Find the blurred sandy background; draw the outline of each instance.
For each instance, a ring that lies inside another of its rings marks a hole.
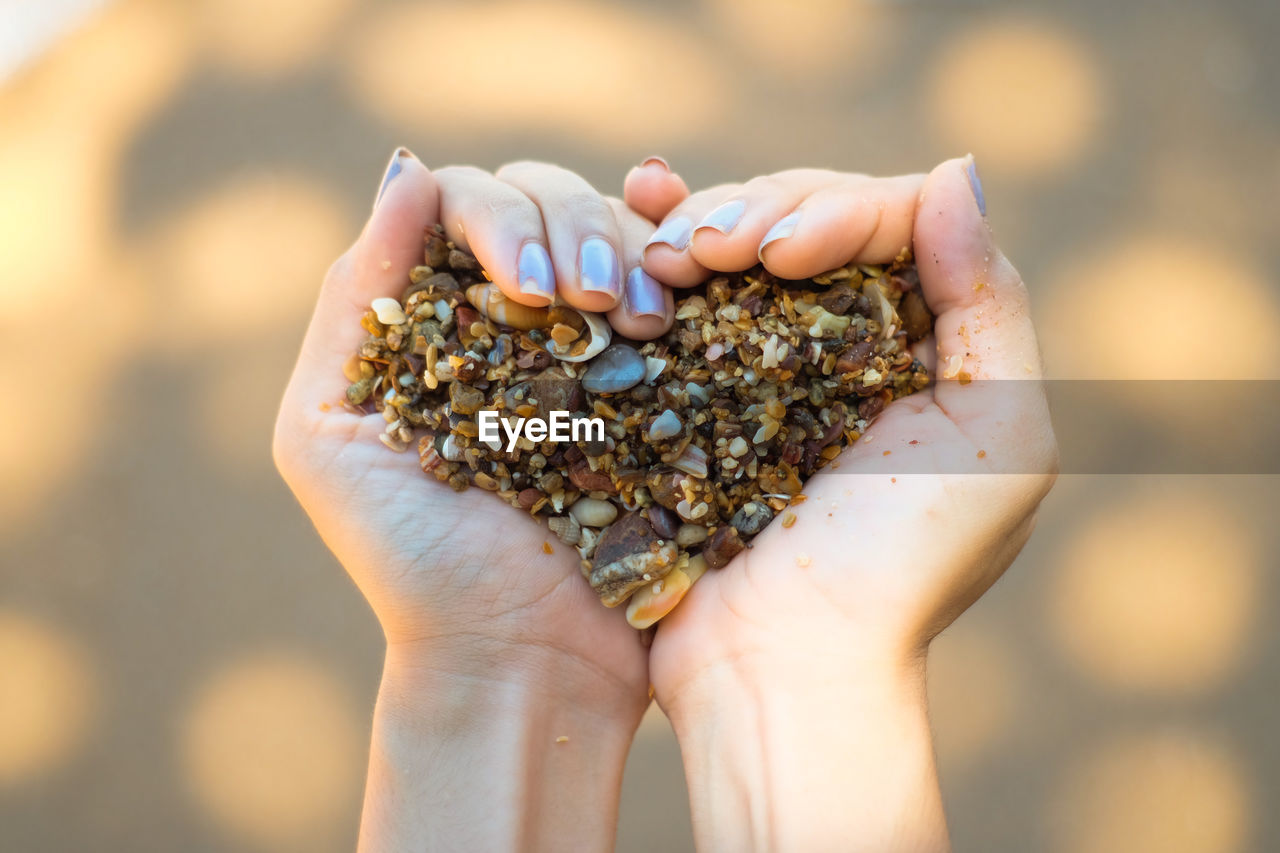
[[[803,164],[885,173],[920,170],[947,156],[976,152],[995,229],[1030,283],[1051,371],[1059,378],[1280,378],[1280,153],[1279,5],[1268,0],[1156,4],[845,1],[358,3],[353,0],[107,1],[0,83],[0,351],[7,390],[0,421],[0,851],[339,851],[353,848],[381,647],[374,619],[276,476],[269,455],[270,425],[321,275],[363,222],[387,155],[404,143],[431,165],[534,157],[561,162],[615,193],[628,166],[660,152],[695,186]],[[1277,477],[1066,477],[1049,500],[1032,543],[1006,579],[937,643],[930,674],[943,782],[957,849],[1199,852],[1280,849],[1280,734],[1275,726],[1280,670]],[[689,850],[688,812],[677,750],[660,713],[642,727],[628,769],[619,838],[621,850]],[[1212,436],[1224,413],[1189,404],[1159,416]],[[38,0],[0,5],[0,28],[51,14]]]

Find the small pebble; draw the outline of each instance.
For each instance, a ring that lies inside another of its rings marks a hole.
[[[647,371],[646,361],[633,347],[623,344],[615,344],[608,347],[592,360],[582,379],[582,387],[587,391],[593,393],[620,393],[638,384],[645,379]]]
[[[678,435],[683,430],[683,425],[678,415],[673,410],[667,409],[652,424],[649,431],[649,437],[651,441],[660,441]]]
[[[753,501],[745,504],[733,515],[730,524],[744,536],[750,537],[756,535],[768,525],[773,519],[773,512],[768,506],[760,502]]]
[[[693,524],[683,524],[678,528],[675,538],[676,543],[681,547],[687,547],[705,542],[708,537],[708,533],[707,528],[701,525]]]
[[[617,508],[612,502],[584,497],[575,502],[569,509],[570,514],[583,526],[601,528],[607,526],[617,518],[618,512]]]

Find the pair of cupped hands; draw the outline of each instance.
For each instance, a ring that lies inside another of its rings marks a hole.
[[[580,574],[577,553],[555,541],[543,524],[477,488],[458,494],[420,471],[415,454],[394,454],[376,439],[385,423],[341,409],[342,366],[364,337],[360,317],[375,297],[398,296],[421,256],[423,231],[439,222],[450,239],[473,252],[508,298],[534,306],[559,300],[606,315],[617,333],[636,340],[657,338],[673,321],[673,291],[759,263],[782,278],[804,278],[852,261],[886,264],[908,245],[917,258],[922,294],[936,317],[935,336],[918,343],[917,355],[932,367],[959,363],[972,380],[1038,380],[1042,368],[1023,281],[993,241],[973,158],[947,160],[930,173],[884,178],[803,168],[693,192],[657,157],[628,172],[622,199],[605,197],[575,173],[551,165],[521,161],[490,173],[471,167],[429,168],[402,148],[393,157],[364,230],[327,275],[274,431],[276,463],[323,538],[369,600],[388,642],[362,832],[371,850],[380,838],[509,838],[537,846],[561,810],[579,814],[572,831],[609,833],[626,749],[652,696],[670,718],[682,745],[699,840],[724,847],[727,820],[745,845],[829,840],[833,813],[858,818],[842,774],[864,759],[894,778],[863,781],[891,799],[898,759],[932,779],[924,706],[924,668],[930,641],[1002,575],[1030,534],[1037,506],[1052,484],[1057,454],[1042,394],[1019,395],[1016,410],[994,406],[951,379],[889,405],[864,438],[806,484],[793,527],[770,526],[726,568],[705,574],[646,645],[619,610],[604,609]],[[975,460],[970,473],[893,474],[885,451]],[[434,810],[441,796],[457,806],[470,797],[499,798],[484,829]],[[426,742],[433,757],[419,772],[405,752]],[[390,803],[409,803],[424,800],[407,827]],[[550,779],[578,804],[561,803],[537,781]],[[872,803],[865,830],[894,809]],[[909,732],[875,731],[876,721],[892,728],[916,720]]]

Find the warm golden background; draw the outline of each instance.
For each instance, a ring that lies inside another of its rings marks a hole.
[[[544,157],[574,168],[613,193],[629,165],[660,152],[696,186],[801,164],[886,173],[917,170],[971,149],[982,167],[993,225],[1030,284],[1050,366],[1056,377],[1280,377],[1279,5],[1273,2],[1065,3],[750,1],[358,3],[353,0],[126,0],[106,3],[0,86],[0,351],[7,388],[0,427],[0,851],[341,851],[353,847],[381,639],[371,614],[273,472],[268,446],[274,411],[322,273],[361,225],[392,147],[406,143],[430,165]],[[1280,849],[1279,695],[1277,477],[1065,477],[1049,500],[1034,540],[1005,581],[937,642],[930,676],[942,776],[959,850],[1188,853]],[[676,745],[656,712],[642,727],[627,773],[620,836],[623,851],[689,849],[688,813]],[[1165,415],[1213,440],[1216,425],[1232,415],[1189,404]]]

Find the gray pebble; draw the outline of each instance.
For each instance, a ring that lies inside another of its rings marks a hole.
[[[733,515],[730,524],[745,537],[755,536],[773,520],[773,512],[768,506],[762,503],[753,501],[746,504]]]
[[[581,380],[582,387],[587,391],[593,393],[620,393],[638,384],[646,377],[646,360],[632,347],[625,344],[615,344],[610,346],[594,358]]]

